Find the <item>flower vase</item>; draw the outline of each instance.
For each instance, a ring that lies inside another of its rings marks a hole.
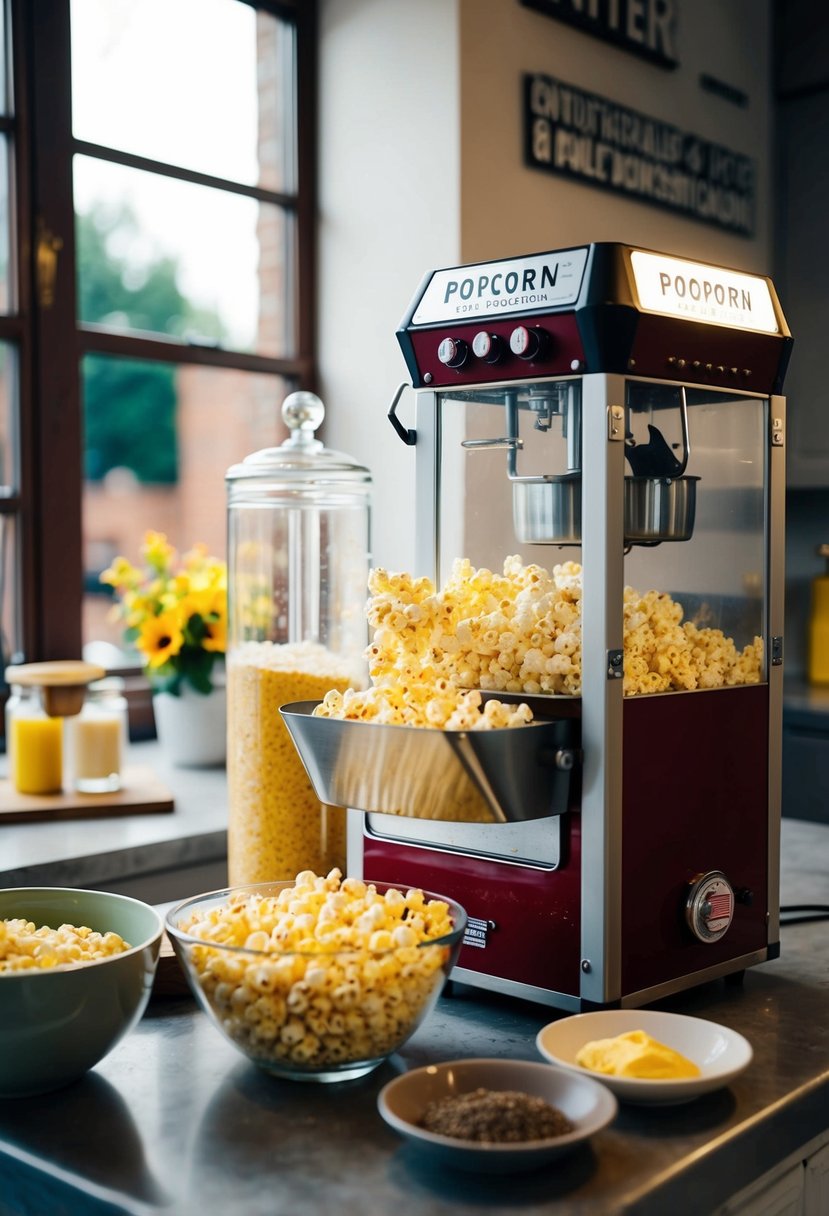
[[[210,767],[224,764],[226,757],[226,737],[227,699],[224,669],[215,668],[212,676],[213,688],[208,694],[198,692],[185,682],[181,685],[179,695],[166,692],[156,692],[152,697],[157,736],[165,755],[175,767]]]

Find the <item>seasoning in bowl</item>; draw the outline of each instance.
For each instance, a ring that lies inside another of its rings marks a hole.
[[[575,1127],[562,1112],[540,1097],[522,1092],[493,1090],[480,1087],[471,1092],[449,1095],[428,1104],[419,1125],[426,1131],[453,1138],[484,1143],[520,1143],[552,1138],[570,1133]]]

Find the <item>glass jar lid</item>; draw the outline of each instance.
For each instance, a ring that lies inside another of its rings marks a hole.
[[[308,391],[298,391],[289,395],[283,403],[281,413],[290,435],[281,445],[260,450],[250,455],[227,471],[226,480],[230,484],[253,480],[281,481],[291,483],[330,481],[368,483],[372,479],[369,470],[345,454],[325,447],[314,435],[325,415],[325,406],[317,395]]]

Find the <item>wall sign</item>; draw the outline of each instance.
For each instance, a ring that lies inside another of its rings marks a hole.
[[[675,68],[679,61],[676,49],[676,23],[675,0],[520,0],[523,5],[572,25],[603,40],[667,68]]]
[[[754,160],[595,94],[589,93],[546,75],[525,74],[525,162],[529,167],[565,176],[621,195],[667,208],[693,218],[748,237],[754,233],[756,173]]]

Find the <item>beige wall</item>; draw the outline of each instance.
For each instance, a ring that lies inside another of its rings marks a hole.
[[[423,274],[436,266],[456,264],[460,255],[459,148],[457,0],[322,0],[320,19],[320,101],[319,340],[322,396],[330,412],[324,435],[327,445],[351,454],[372,470],[375,484],[374,547],[377,562],[398,569],[413,568],[413,452],[396,437],[386,417],[389,401],[407,372],[395,338],[396,329]],[[414,398],[409,393],[401,405],[401,415],[411,425]]]
[[[770,10],[765,0],[677,0],[679,68],[668,71],[510,0],[460,0],[461,250],[464,262],[604,240],[616,240],[770,274],[771,251],[770,158],[772,124]],[[546,74],[677,126],[758,161],[756,236],[751,240],[658,208],[523,166],[522,74],[526,72]],[[702,90],[697,81],[703,71],[747,93],[751,102],[745,110]]]
[[[325,439],[367,463],[375,475],[375,555],[379,564],[411,570],[414,558],[414,453],[396,438],[384,416],[394,388],[407,375],[394,332],[424,273],[437,267],[600,240],[619,240],[768,274],[771,268],[771,37],[769,0],[677,0],[679,69],[665,70],[508,0],[322,0],[320,75],[320,347],[323,394],[331,410]],[[757,159],[757,233],[749,240],[662,209],[523,167],[522,72],[549,74]],[[704,71],[747,93],[751,102],[745,110],[700,90],[697,78]],[[411,424],[413,399],[408,393],[400,408],[406,422]]]

